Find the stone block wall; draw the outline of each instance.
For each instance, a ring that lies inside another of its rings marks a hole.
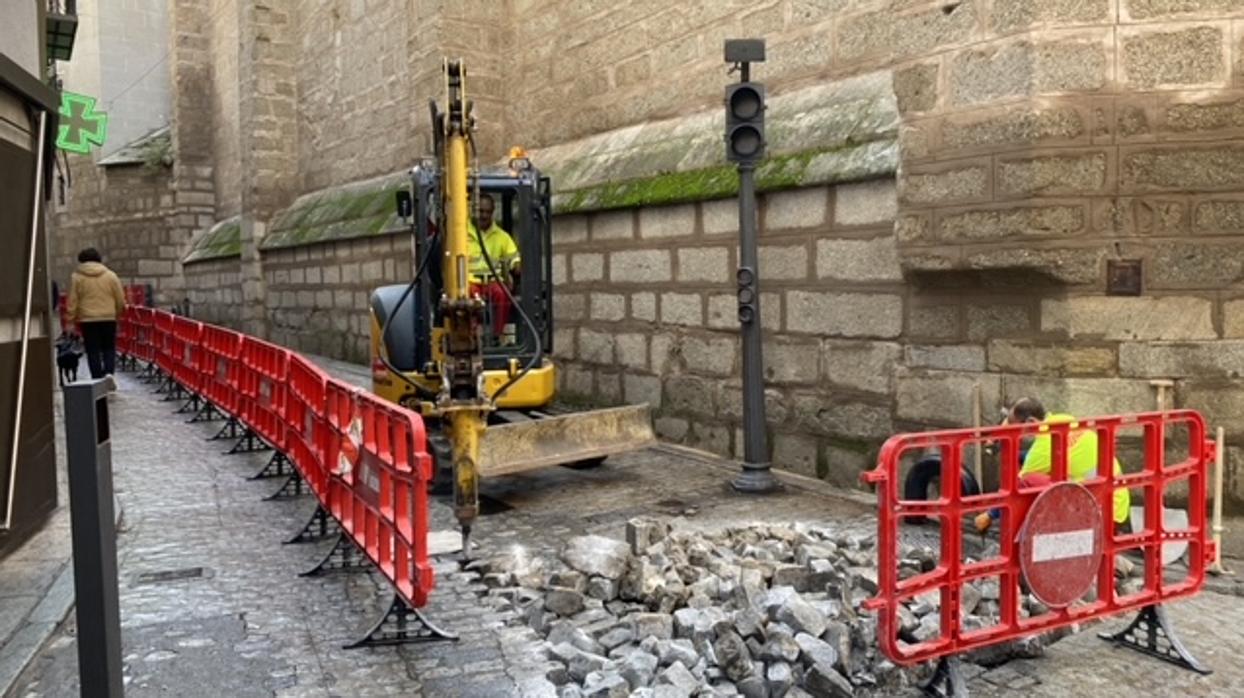
[[[241,313],[242,293],[239,260],[235,257],[207,260],[186,265],[184,269],[185,287],[185,298],[189,303],[190,315],[198,320],[234,329],[241,329]]]
[[[555,355],[563,361],[560,389],[566,398],[617,404],[647,402],[657,409],[657,427],[662,437],[727,455],[743,446],[736,432],[741,422],[741,354],[732,277],[737,264],[738,202],[727,200],[561,216],[554,218]],[[895,378],[903,360],[905,289],[897,261],[893,231],[894,182],[883,180],[830,187],[813,187],[772,193],[761,198],[760,260],[768,410],[775,459],[790,469],[848,483],[875,443],[892,433]]]
[[[178,260],[181,254],[180,240],[168,225],[176,213],[170,173],[166,168],[151,169],[141,165],[96,166],[89,155],[68,157],[74,185],[66,190],[63,204],[58,184],[54,182],[50,209],[54,233],[50,238],[51,278],[66,290],[79,250],[89,246],[97,248],[107,264],[126,283],[152,283],[160,302],[174,302],[180,289]]]
[[[412,274],[409,236],[399,234],[307,245],[265,251],[262,258],[263,278],[267,291],[268,340],[301,351],[361,363],[369,362],[369,298],[373,288],[391,283],[409,283]]]
[[[1069,293],[1102,294],[1107,258],[1143,259],[1146,293],[1212,292],[1237,281],[1227,237],[1240,229],[1229,221],[1241,183],[1241,131],[1231,115],[1242,103],[1238,27],[1244,19],[1244,5],[1217,0],[1058,2],[1011,0],[993,3],[977,30],[960,45],[948,45],[896,66],[894,85],[903,119],[901,146],[899,245],[903,268],[918,271],[1027,269],[1067,288]],[[1213,257],[1228,260],[1210,272],[1200,261]]]
[[[240,148],[241,119],[239,112],[239,13],[236,0],[210,0],[210,11],[213,18],[208,37],[212,60],[210,99],[211,103],[210,121],[214,129],[212,136],[212,160],[216,165],[213,173],[216,196],[216,216],[218,220],[237,215],[241,209],[242,166]]]

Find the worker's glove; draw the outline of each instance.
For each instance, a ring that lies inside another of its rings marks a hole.
[[[978,514],[975,518],[975,525],[978,532],[983,535],[985,533],[990,529],[992,523],[992,519],[988,511]]]

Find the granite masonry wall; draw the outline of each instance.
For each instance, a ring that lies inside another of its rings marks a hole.
[[[176,224],[197,229],[200,242],[228,215],[242,214],[236,258],[248,327],[302,350],[360,360],[366,350],[366,292],[377,283],[406,280],[407,242],[375,216],[302,239],[288,220],[301,199],[405,168],[426,145],[426,98],[440,96],[440,56],[466,56],[481,124],[481,156],[487,163],[512,142],[537,148],[537,163],[552,173],[559,215],[555,218],[557,349],[567,398],[657,403],[662,436],[728,454],[738,446],[738,352],[733,330],[734,212],[715,137],[723,85],[722,38],[764,35],[769,59],[755,71],[773,96],[771,160],[762,197],[764,313],[773,455],[780,465],[851,485],[883,437],[899,429],[962,425],[970,418],[972,389],[979,384],[986,412],[1024,393],[1078,413],[1138,410],[1154,406],[1153,378],[1175,380],[1175,404],[1202,409],[1236,441],[1244,436],[1244,183],[1244,9],[1228,0],[782,0],[681,3],[548,0],[443,4],[416,0],[305,3],[240,1],[235,20],[210,15],[189,0],[172,0]],[[196,139],[234,97],[203,83],[205,62],[227,81],[229,21],[238,23],[239,154]],[[1141,264],[1141,296],[1109,295],[1107,269],[1121,259]],[[186,284],[203,292],[219,280],[205,265],[228,265],[212,254],[188,263]],[[830,113],[839,102],[833,86],[848,83],[854,100],[868,90],[888,106]],[[1244,474],[1232,457],[1228,488],[1244,502]],[[200,220],[210,197],[218,221]]]

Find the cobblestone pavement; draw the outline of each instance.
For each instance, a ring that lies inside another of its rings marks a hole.
[[[266,462],[266,454],[221,456],[228,443],[205,441],[218,425],[188,424],[129,374],[112,406],[115,483],[126,516],[119,543],[126,695],[235,696],[550,696],[553,688],[542,678],[547,665],[536,639],[471,572],[460,570],[455,558],[441,559],[428,618],[459,634],[461,640],[367,650],[341,649],[364,632],[388,600],[378,579],[360,572],[302,579],[296,573],[312,566],[331,544],[282,545],[315,508],[310,497],[281,502],[260,501],[281,483],[246,479]],[[836,495],[825,485],[793,477],[783,493],[760,498],[735,495],[727,485],[734,469],[721,461],[681,449],[661,447],[612,458],[604,467],[588,470],[557,468],[487,481],[485,507],[475,538],[485,552],[518,546],[534,555],[553,554],[567,537],[587,532],[621,537],[625,520],[642,513],[676,517],[678,525],[708,527],[731,521],[835,520],[852,529],[871,530],[867,498]],[[1142,656],[1111,649],[1087,631],[1057,644],[1044,659],[1014,662],[972,678],[971,689],[976,695],[1080,695],[1131,688],[1152,695],[1244,695],[1244,666],[1234,659],[1244,650],[1244,606],[1236,596],[1208,594],[1173,607],[1172,613],[1190,649],[1218,673],[1199,678]],[[72,615],[18,682],[12,696],[61,696],[78,694]],[[438,500],[432,510],[433,530],[453,530],[451,510]],[[202,569],[183,578],[154,582],[150,574]]]

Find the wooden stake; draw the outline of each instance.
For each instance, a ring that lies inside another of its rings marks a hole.
[[[1213,491],[1212,532],[1215,545],[1215,559],[1208,570],[1215,574],[1227,574],[1222,565],[1222,534],[1224,530],[1222,524],[1224,464],[1225,460],[1225,431],[1223,427],[1218,427],[1217,431]]]
[[[981,387],[979,382],[974,382],[973,387],[973,425],[978,433],[982,425],[982,406]],[[983,478],[983,452],[984,444],[981,442],[977,442],[974,452],[974,472],[980,492],[983,493],[985,489],[985,484]]]
[[[1155,379],[1149,381],[1149,384],[1157,389],[1157,411],[1167,411],[1167,402],[1168,390],[1174,387],[1174,381],[1169,379]]]

